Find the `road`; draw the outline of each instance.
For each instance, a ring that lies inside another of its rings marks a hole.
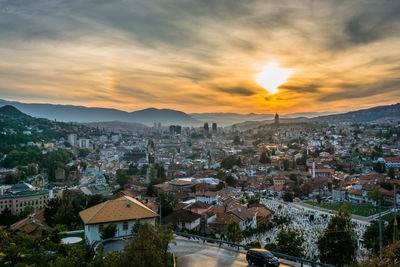
[[[174,240],[176,245],[171,244],[170,246],[171,252],[175,253],[177,257],[177,266],[180,267],[241,267],[245,266],[250,267],[247,262],[245,253],[239,252],[235,249],[224,247],[219,248],[218,245],[208,244],[204,244],[199,241],[188,240],[180,237],[178,237]],[[280,267],[291,266],[301,266],[296,264],[289,264],[282,259]]]
[[[177,267],[250,267],[254,265],[248,265],[246,258],[246,254],[238,251],[234,248],[230,248],[225,246],[220,248],[215,244],[204,243],[201,241],[190,240],[182,237],[177,237],[172,241],[176,244],[170,244],[170,251],[175,253],[177,260]],[[113,250],[118,251],[122,250],[126,243],[122,240],[116,241],[105,243],[105,254]],[[281,259],[281,263],[280,267],[293,266],[300,266],[300,264],[291,262]]]

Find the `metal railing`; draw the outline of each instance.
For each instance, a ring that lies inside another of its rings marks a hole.
[[[94,247],[94,248],[96,251],[98,247],[103,244],[107,242],[112,241],[124,239],[133,237],[133,234],[129,234],[127,235],[120,236],[104,239],[100,240],[95,242]]]
[[[221,247],[222,243],[233,247],[237,247],[237,249],[242,248],[247,250],[251,248],[253,248],[252,247],[231,242],[217,239],[209,238],[201,236],[186,233],[178,232],[174,232],[176,235],[189,238],[195,239],[202,240],[205,242],[217,243]],[[303,266],[305,264],[312,266],[333,267],[335,267],[334,266],[302,258],[292,256],[281,253],[270,251],[275,257],[299,263]]]

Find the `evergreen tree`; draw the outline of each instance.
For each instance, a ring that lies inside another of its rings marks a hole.
[[[259,162],[263,164],[270,164],[271,162],[270,158],[266,155],[266,152],[263,152],[260,157]]]
[[[342,266],[353,263],[357,260],[355,256],[357,248],[357,244],[355,239],[354,226],[351,221],[350,214],[347,210],[345,204],[344,204],[334,215],[329,222],[327,228],[325,228],[322,235],[318,239],[317,243],[321,262],[338,266]]]
[[[236,221],[232,220],[228,225],[227,234],[228,241],[236,244],[241,242],[243,238],[242,232],[240,228],[239,223]]]
[[[289,255],[297,257],[303,257],[304,255],[304,249],[302,245],[305,241],[305,240],[302,234],[298,231],[288,228],[287,230],[285,229],[281,229],[277,236],[277,245],[276,252],[278,252]]]
[[[290,166],[290,161],[288,159],[284,159],[283,161],[283,165],[284,171],[288,171]]]
[[[110,224],[103,228],[103,229],[100,234],[100,236],[103,240],[106,239],[114,237],[117,231],[117,226],[114,224]]]
[[[293,202],[293,194],[291,192],[287,192],[287,190],[283,195],[282,197],[285,202]]]
[[[388,172],[388,176],[392,179],[396,178],[395,177],[395,173],[393,168],[389,168]]]

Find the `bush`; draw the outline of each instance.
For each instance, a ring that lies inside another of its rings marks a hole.
[[[103,240],[106,239],[111,238],[115,236],[117,230],[117,226],[114,224],[109,224],[102,230],[101,235],[100,235]]]
[[[261,246],[260,242],[256,241],[253,241],[246,244],[246,246],[248,246],[252,248],[261,248]]]
[[[267,243],[264,247],[264,249],[272,251],[276,251],[277,249],[277,244],[273,242],[269,242],[271,243]]]

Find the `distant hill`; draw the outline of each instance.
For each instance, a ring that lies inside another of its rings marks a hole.
[[[0,107],[0,115],[2,115],[4,117],[17,118],[15,119],[25,118],[29,118],[29,116],[23,113],[13,106],[9,105],[5,105],[7,106]]]
[[[127,122],[115,121],[111,121],[109,122],[94,122],[82,123],[83,125],[94,128],[98,128],[107,131],[118,133],[124,133],[128,134],[133,132],[137,132],[139,130],[145,130],[150,128],[143,124]]]
[[[276,114],[256,114],[252,113],[248,114],[226,113],[190,113],[192,114],[188,114],[195,119],[204,123],[205,122],[211,123],[215,122],[219,126],[226,126],[247,121],[257,121],[273,119],[275,115]]]
[[[185,126],[200,126],[205,122],[211,123],[215,122],[220,126],[226,126],[243,123],[247,128],[253,125],[257,127],[263,124],[268,124],[273,122],[274,114],[256,114],[252,113],[248,114],[224,113],[197,113],[187,114],[178,110],[149,108],[132,112],[127,112],[115,109],[103,108],[95,108],[80,106],[24,103],[13,101],[0,100],[0,106],[13,106],[30,116],[66,122],[78,122],[82,123],[93,122],[113,122],[117,121],[143,124],[151,127],[155,123],[161,122],[165,126],[173,124],[179,124]],[[318,113],[314,112],[290,114],[281,116],[281,122],[308,122],[322,123],[331,122],[329,123],[379,122],[396,119],[398,120],[400,116],[400,103],[394,105],[382,106],[339,114],[327,115],[314,117],[325,113]],[[132,126],[127,127],[132,129]]]
[[[2,130],[0,136],[0,153],[7,153],[13,149],[15,149],[15,145],[24,144],[28,142],[47,142],[53,140],[58,140],[61,138],[67,138],[67,134],[71,133],[75,133],[78,128],[77,126],[69,123],[57,122],[42,118],[36,118],[25,114],[13,106],[7,105],[0,108],[0,129]],[[82,133],[86,133],[93,132],[93,130],[84,126],[80,126],[78,130]]]
[[[243,131],[256,128],[274,123],[274,120],[265,120],[261,121],[248,121],[231,125],[236,127],[240,130]],[[280,122],[283,123],[302,123],[309,122],[310,119],[305,117],[299,117],[295,118],[280,118]]]
[[[325,116],[320,116],[310,119],[311,122],[316,122],[321,123],[325,122],[334,123],[346,123],[344,122],[351,123],[377,123],[392,120],[400,121],[400,103],[395,104],[383,106],[379,106],[367,109],[349,112],[341,114],[337,114]]]
[[[280,123],[324,123],[322,124],[329,123],[335,124],[346,123],[380,123],[390,121],[400,121],[400,103],[396,103],[398,104],[383,106],[379,106],[367,109],[355,111],[339,114],[328,115],[311,118],[304,117],[290,118],[280,118]],[[234,124],[238,129],[243,130],[252,129],[264,125],[272,124],[275,120],[265,120],[261,121],[248,121],[240,123]]]
[[[67,122],[89,122],[112,121],[120,121],[141,123],[150,126],[155,122],[160,122],[164,125],[179,124],[187,126],[200,125],[201,123],[183,112],[169,109],[160,109],[152,108],[131,112],[131,113],[115,109],[101,108],[94,108],[81,106],[67,105],[38,104],[34,103],[24,103],[13,101],[0,100],[0,106],[9,105],[13,106],[25,113],[35,117],[44,118]]]

